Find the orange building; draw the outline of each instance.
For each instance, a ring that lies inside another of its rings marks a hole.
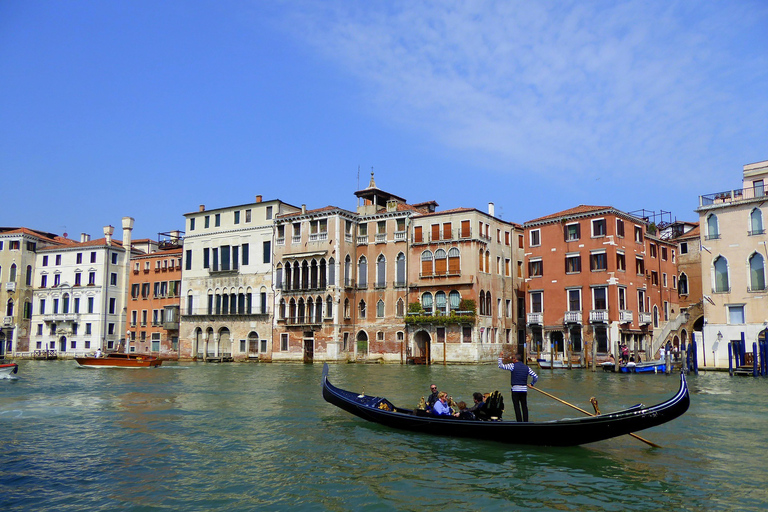
[[[146,244],[147,254],[135,255],[131,258],[131,272],[129,278],[129,296],[127,312],[128,323],[127,332],[127,352],[154,354],[167,359],[179,359],[179,336],[182,246],[181,232],[163,233],[159,242]]]
[[[525,222],[526,242],[527,348],[531,357],[578,362],[592,367],[612,354],[619,355],[620,344],[626,344],[635,359],[647,360],[654,358],[672,320],[680,315],[677,287],[677,244],[657,236],[655,225],[642,218],[618,210],[609,206],[581,206]]]

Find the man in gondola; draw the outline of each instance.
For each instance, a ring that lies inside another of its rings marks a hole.
[[[435,384],[431,384],[430,389],[431,393],[427,399],[426,404],[426,408],[429,410],[433,408],[435,404],[438,400],[438,395],[439,395],[437,386]]]
[[[511,363],[504,363],[501,355],[498,359],[498,364],[499,368],[511,371],[511,393],[517,421],[528,422],[527,391],[528,386],[527,384],[529,375],[532,379],[531,386],[535,385],[538,379],[537,374],[530,369],[526,364],[521,361],[522,358],[520,354],[513,354]]]

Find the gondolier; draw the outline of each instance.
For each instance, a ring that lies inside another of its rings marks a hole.
[[[530,369],[526,364],[522,362],[519,354],[512,355],[512,362],[505,364],[501,355],[498,359],[498,364],[499,368],[511,371],[511,393],[517,422],[528,422],[527,392],[528,386],[528,377],[532,377],[531,386],[535,385],[538,379],[537,374]]]

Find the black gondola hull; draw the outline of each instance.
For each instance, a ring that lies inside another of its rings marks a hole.
[[[463,437],[517,444],[555,446],[575,446],[604,440],[657,426],[677,418],[686,412],[691,402],[685,376],[681,374],[680,387],[676,395],[664,402],[650,407],[634,407],[613,413],[543,422],[485,421],[461,420],[456,418],[436,417],[417,415],[413,410],[395,407],[384,398],[357,394],[335,387],[328,380],[328,367],[325,363],[323,373],[323,396],[326,401],[358,417],[393,428],[449,437]],[[386,403],[388,410],[379,408],[382,403]]]

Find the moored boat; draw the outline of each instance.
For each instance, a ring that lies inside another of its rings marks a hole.
[[[659,361],[651,361],[639,363],[630,362],[619,367],[619,371],[623,373],[665,373],[666,364],[665,361]]]
[[[552,361],[548,359],[543,359],[536,359],[540,369],[579,369],[584,367],[578,362],[571,362],[571,365],[569,366],[567,361],[559,359]]]
[[[112,353],[107,355],[99,357],[76,357],[75,360],[81,367],[92,368],[137,368],[156,367],[161,365],[163,361],[156,357],[140,354]]]
[[[646,407],[641,404],[616,412],[585,417],[538,422],[492,421],[465,420],[452,417],[437,417],[420,415],[414,410],[397,407],[385,398],[346,391],[332,385],[328,379],[328,365],[324,364],[322,380],[322,390],[324,399],[337,407],[366,420],[394,428],[435,435],[472,438],[516,444],[562,446],[572,446],[600,441],[646,429],[671,421],[686,412],[691,402],[685,377],[682,373],[679,390],[673,397],[657,405]]]
[[[18,372],[18,365],[15,363],[2,363],[0,366],[0,378],[6,378],[12,376]]]

